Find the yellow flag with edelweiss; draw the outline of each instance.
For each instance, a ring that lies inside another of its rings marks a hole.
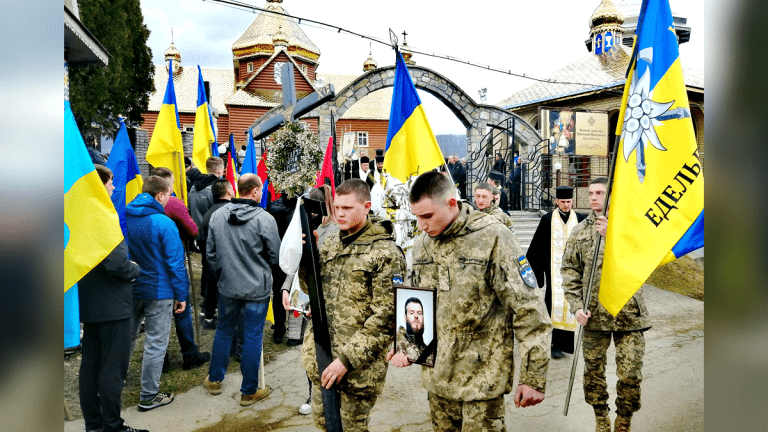
[[[645,0],[641,9],[632,62],[623,97],[619,121],[621,137],[617,151],[613,183],[608,210],[608,227],[599,296],[600,303],[615,317],[658,266],[703,246],[704,182],[679,55],[672,17],[668,0]]]

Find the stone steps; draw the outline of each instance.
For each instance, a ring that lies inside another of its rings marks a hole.
[[[515,229],[515,233],[522,249],[524,253],[527,251],[533,236],[539,224],[540,218],[538,212],[520,211],[510,211],[509,214],[513,220]]]

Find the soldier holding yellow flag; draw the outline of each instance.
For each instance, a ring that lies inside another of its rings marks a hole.
[[[603,212],[606,193],[607,178],[599,177],[591,181],[589,189],[590,206],[593,210],[588,217],[574,228],[566,243],[561,266],[562,282],[566,298],[580,325],[584,326],[583,349],[585,363],[583,384],[586,402],[594,407],[598,432],[611,432],[610,424],[607,385],[605,373],[607,360],[606,353],[613,338],[616,354],[616,369],[618,377],[616,405],[617,410],[616,431],[628,431],[632,414],[640,408],[640,384],[642,380],[642,361],[645,349],[644,332],[650,328],[648,313],[642,295],[642,290],[638,290],[615,318],[598,302],[605,244],[601,241],[589,305],[585,307],[583,300],[588,287],[598,233],[605,238],[607,227],[607,218],[597,215]]]

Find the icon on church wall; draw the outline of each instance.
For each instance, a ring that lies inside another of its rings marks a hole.
[[[604,50],[606,52],[610,51],[613,47],[613,36],[612,32],[609,31],[605,33],[605,37]]]
[[[597,56],[598,55],[602,54],[603,50],[602,44],[603,40],[603,38],[601,34],[597,34],[595,38],[595,47],[594,52]]]

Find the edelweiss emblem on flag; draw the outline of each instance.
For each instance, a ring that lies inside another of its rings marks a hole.
[[[663,125],[662,121],[690,117],[690,111],[684,107],[668,111],[675,101],[660,103],[652,100],[653,92],[650,88],[650,67],[646,66],[645,73],[638,79],[638,71],[635,69],[630,87],[628,101],[625,110],[622,137],[624,144],[623,151],[626,162],[637,147],[637,170],[640,183],[644,181],[646,168],[645,155],[645,147],[649,143],[659,150],[666,151],[655,130],[655,126]],[[652,63],[653,53],[653,48],[647,48],[639,51],[638,58],[644,60],[649,64]]]

